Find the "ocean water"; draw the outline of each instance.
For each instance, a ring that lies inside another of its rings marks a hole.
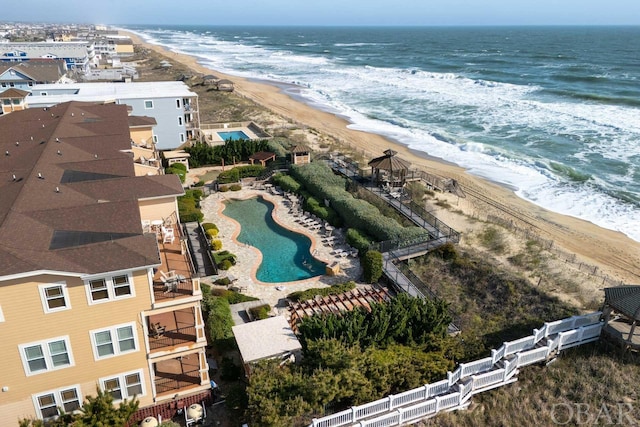
[[[351,128],[384,135],[412,148],[463,166],[471,173],[510,186],[521,197],[550,210],[588,220],[604,228],[617,230],[640,242],[640,27],[538,27],[398,28],[284,27],[130,26],[125,29],[137,33],[147,41],[197,57],[202,64],[225,73],[246,77],[296,85],[291,94],[317,107],[348,118]]]

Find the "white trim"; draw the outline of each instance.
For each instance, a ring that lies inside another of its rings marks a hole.
[[[56,408],[62,407],[64,410],[64,401],[61,394],[62,392],[74,389],[75,390],[79,405],[79,408],[82,408],[83,398],[79,384],[75,384],[68,386],[59,388],[38,393],[32,394],[32,400],[36,414],[38,419],[45,419],[41,411],[40,405],[38,399],[40,397],[51,394],[54,396],[55,404]],[[52,419],[55,417],[49,417],[46,419]]]
[[[32,271],[25,272],[4,276],[0,276],[0,281],[20,279],[27,278],[39,275],[69,276],[70,277],[82,277],[85,273],[74,272],[70,272],[50,270],[34,270]]]
[[[67,368],[75,366],[69,336],[61,336],[39,341],[18,345],[20,356],[26,376],[30,376]],[[49,347],[50,342],[64,341],[66,348],[66,353],[69,359],[69,364],[64,366],[54,367]],[[46,368],[38,371],[31,372],[25,352],[26,348],[32,347],[40,345],[43,355],[42,357],[45,361]]]
[[[119,402],[125,399],[131,399],[135,396],[133,395],[129,396],[126,389],[125,378],[126,376],[134,374],[138,374],[140,382],[141,394],[135,395],[138,398],[146,395],[145,380],[144,373],[142,369],[135,370],[126,372],[115,375],[99,378],[99,385],[102,391],[108,391],[105,386],[105,381],[117,379],[123,399],[117,399],[114,395],[114,402]]]
[[[5,318],[3,314],[2,308],[0,305],[0,323],[4,322],[5,320]]]
[[[105,274],[88,276],[84,278],[87,301],[89,305],[93,305],[105,303],[113,301],[131,298],[135,298],[136,297],[132,271],[125,271],[119,272],[103,275]],[[107,293],[107,297],[94,301],[91,286],[91,281],[103,280],[105,284],[105,289]],[[130,293],[121,296],[117,296],[115,291],[117,287],[114,282],[114,277],[126,276],[128,281],[128,285]]]
[[[114,357],[139,351],[140,347],[138,341],[136,323],[134,322],[130,322],[107,327],[109,328],[102,328],[89,331],[95,361],[106,359]],[[96,339],[96,333],[109,332],[112,346],[113,348],[113,354],[101,356],[98,352],[98,345]],[[123,351],[119,348],[118,330],[130,326],[134,343],[134,349]]]
[[[42,304],[43,308],[45,314],[68,310],[71,309],[71,303],[69,295],[67,286],[65,281],[42,284],[38,285]],[[57,308],[49,308],[46,292],[47,289],[53,287],[61,287],[62,293],[62,298],[64,298],[64,306]]]

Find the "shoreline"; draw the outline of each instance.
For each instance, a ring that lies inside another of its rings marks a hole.
[[[369,159],[380,155],[388,148],[393,148],[399,156],[410,162],[412,166],[440,176],[455,179],[466,189],[484,196],[480,199],[468,196],[460,209],[473,217],[477,211],[483,214],[495,208],[498,215],[505,215],[509,220],[511,213],[522,213],[514,216],[516,220],[525,219],[525,226],[543,238],[552,240],[556,246],[575,254],[585,262],[595,265],[609,276],[627,283],[640,283],[640,243],[619,232],[603,228],[584,220],[550,211],[517,196],[512,188],[470,174],[462,167],[430,155],[426,152],[411,149],[400,142],[375,134],[348,128],[350,122],[343,117],[308,104],[285,89],[296,87],[292,84],[283,84],[229,75],[201,65],[196,57],[174,52],[163,46],[146,42],[137,34],[124,30],[118,31],[130,36],[135,44],[143,46],[180,63],[198,73],[216,75],[233,81],[236,93],[252,101],[273,113],[305,127],[314,129]],[[491,204],[484,203],[482,199],[491,199]],[[442,221],[448,223],[446,216]]]

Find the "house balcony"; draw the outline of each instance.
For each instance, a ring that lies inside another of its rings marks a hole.
[[[153,363],[154,383],[156,400],[164,400],[172,399],[177,395],[196,392],[210,389],[210,381],[204,348],[194,352],[188,353],[172,358],[163,360]]]
[[[182,227],[176,223],[169,227],[173,230],[173,239],[165,239],[161,231],[157,231],[158,239],[158,244],[161,261],[161,265],[154,274],[153,281],[154,309],[157,304],[176,302],[185,298],[197,299],[201,299],[200,279],[195,276],[195,269],[186,239],[183,235]]]
[[[191,306],[175,310],[156,314],[152,314],[147,317],[147,324],[149,348],[152,357],[156,354],[162,354],[167,351],[188,350],[206,346],[206,338],[203,319],[200,311],[199,306]]]

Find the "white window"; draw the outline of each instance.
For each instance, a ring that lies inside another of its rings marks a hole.
[[[59,282],[61,283],[45,284],[39,286],[40,293],[43,306],[45,313],[67,310],[71,308],[67,287],[65,282]]]
[[[183,118],[184,117],[180,116],[178,118],[178,125],[182,126],[183,124]]]
[[[132,276],[129,274],[121,274],[118,275],[102,278],[91,279],[87,281],[87,292],[89,304],[95,304],[134,296],[132,281]]]
[[[180,99],[176,99],[176,104],[178,109],[181,108],[181,101]]]
[[[105,329],[91,331],[91,338],[93,343],[94,355],[96,360],[115,356],[132,352],[137,351],[138,347],[137,339],[135,331],[135,323],[129,323],[115,326]]]
[[[69,367],[74,364],[68,337],[58,337],[45,341],[19,345],[22,360],[26,375],[28,376]]]
[[[153,135],[153,141],[156,145],[158,143],[158,139],[157,135]]]
[[[145,109],[152,109],[154,108],[153,101],[151,100],[146,100],[145,102],[144,100],[144,105]]]
[[[182,133],[180,133],[179,136],[180,136],[180,140],[181,142],[185,142],[185,135]]]
[[[35,408],[39,419],[47,420],[60,415],[59,407],[66,413],[71,413],[81,407],[81,393],[78,385],[74,385],[38,394],[32,396]]]
[[[100,379],[100,384],[103,391],[110,391],[115,401],[116,400],[130,399],[135,396],[139,397],[145,395],[143,375],[142,370],[138,370],[118,375],[118,376]]]

